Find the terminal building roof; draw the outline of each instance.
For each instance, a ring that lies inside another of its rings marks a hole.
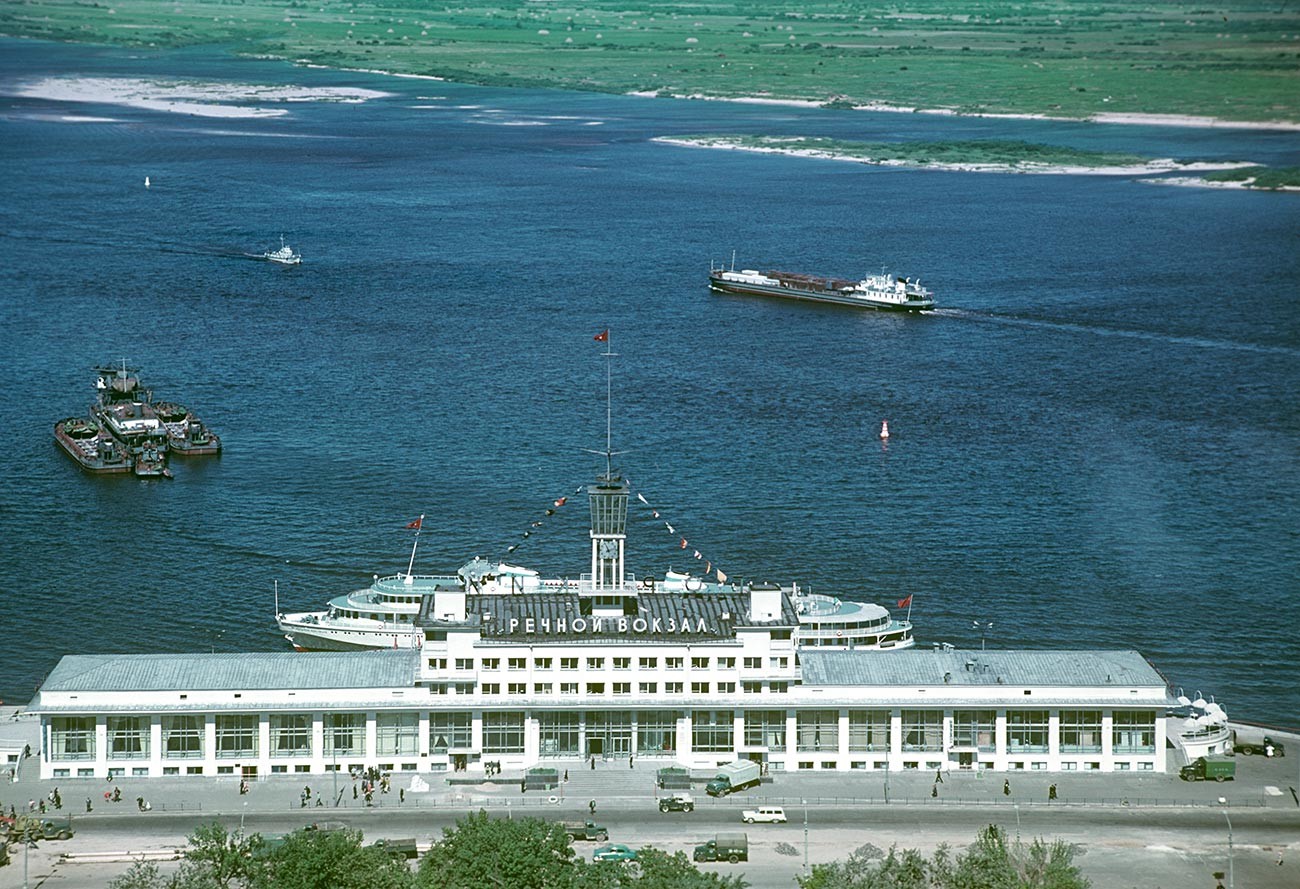
[[[413,686],[418,670],[418,652],[409,650],[346,652],[288,652],[192,654],[72,655],[63,657],[41,687],[41,693],[197,691],[298,689],[305,690],[400,688]]]
[[[805,649],[799,653],[804,685],[878,687],[937,686],[1158,687],[1163,689],[1168,683],[1137,650],[1005,650],[983,651],[945,650],[916,650],[889,652],[859,651],[818,651]]]
[[[592,616],[589,599],[577,594],[561,592],[520,595],[487,594],[466,596],[466,623],[477,626],[483,640],[530,643],[576,641],[628,642],[702,642],[734,639],[736,628],[792,628],[798,626],[798,617],[789,596],[782,594],[780,618],[764,622],[751,620],[749,594],[712,592],[696,594],[646,591],[628,599],[623,616]],[[434,618],[434,597],[426,598],[416,623],[430,627],[455,625]]]

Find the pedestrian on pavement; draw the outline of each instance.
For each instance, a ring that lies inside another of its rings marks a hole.
[[[52,793],[51,799],[56,809],[62,809],[62,799],[58,788],[56,786]]]
[[[373,791],[367,790],[364,796],[365,804],[367,806],[373,806]]]
[[[40,814],[45,814],[47,810],[46,805],[46,801],[43,799],[38,802],[38,805]]]
[[[405,797],[405,788],[399,788],[399,803],[404,803]]]
[[[28,806],[28,813],[37,811],[37,804],[35,799],[29,799]],[[106,798],[107,798],[108,794],[105,794]]]
[[[353,798],[354,800],[358,799],[358,788],[354,782],[352,789]]]
[[[316,801],[316,807],[323,807],[323,799],[317,794]]]
[[[936,769],[935,783],[938,784],[944,782],[941,769]]]
[[[1003,792],[1004,796],[1010,796],[1010,792],[1009,779],[1004,779]]]
[[[304,797],[308,800],[310,800],[312,796],[312,792],[310,786],[304,786]]]
[[[521,776],[520,787],[521,795],[526,793],[526,778]]]
[[[305,808],[307,805],[307,797],[306,790],[300,793],[300,808]]]
[[[931,798],[937,798],[938,794],[937,783],[932,785]]]
[[[1049,801],[1057,799],[1057,787],[1054,783],[1049,786],[1048,793],[1048,797]]]
[[[141,812],[145,811],[145,799],[141,796],[137,798],[137,806],[139,811]]]
[[[596,767],[596,762],[593,754],[590,758],[590,766],[593,771]]]
[[[589,808],[590,814],[594,816],[596,809],[596,801],[593,799],[589,801]]]
[[[565,769],[563,775],[563,780],[566,784],[569,780],[569,774],[567,769]]]
[[[92,801],[90,797],[87,797],[85,802],[86,812],[89,813],[93,811]]]
[[[633,761],[634,763],[634,755],[629,755],[628,759],[629,765],[629,769],[634,769]]]

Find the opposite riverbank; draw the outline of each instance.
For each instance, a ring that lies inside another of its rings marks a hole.
[[[465,83],[749,101],[795,102],[843,108],[959,115],[1044,117],[1109,123],[1296,128],[1300,123],[1300,10],[1243,0],[1228,13],[1114,2],[1084,9],[1008,8],[972,0],[925,3],[914,0],[883,9],[867,5],[807,3],[797,11],[772,10],[726,0],[704,9],[651,1],[630,12],[620,3],[598,1],[578,8],[538,4],[507,10],[486,6],[418,10],[395,2],[345,8],[290,6],[255,0],[234,7],[213,1],[175,6],[140,0],[88,5],[72,0],[34,0],[0,9],[0,34],[17,37],[162,48],[218,44],[240,54],[334,67],[433,77]]]

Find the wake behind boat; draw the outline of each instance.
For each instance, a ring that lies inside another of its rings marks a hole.
[[[920,285],[919,279],[899,278],[882,270],[881,274],[869,276],[856,281],[777,271],[737,270],[730,268],[710,266],[709,275],[710,289],[719,292],[762,295],[875,309],[918,313],[933,309],[935,304],[930,291]]]

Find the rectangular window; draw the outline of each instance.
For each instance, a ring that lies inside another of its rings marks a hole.
[[[500,657],[482,658],[482,669],[487,670],[500,670]]]
[[[1007,751],[1012,754],[1027,753],[1046,753],[1049,748],[1049,712],[1045,710],[1009,710],[1007,714]]]
[[[1059,734],[1060,754],[1102,753],[1102,737],[1101,710],[1061,710],[1059,718]]]
[[[107,718],[107,740],[110,759],[149,759],[149,745],[150,723],[147,718],[131,716],[116,717]]]
[[[710,683],[706,682],[691,682],[691,690],[693,694],[709,694],[710,690]]]
[[[744,657],[743,662],[743,667],[748,670],[758,670],[762,668],[763,661],[762,657]]]
[[[671,670],[678,670],[683,669],[684,662],[684,658],[680,657],[665,657],[665,668]]]
[[[271,714],[269,718],[270,744],[270,757],[307,757],[311,755],[312,719],[308,714]]]
[[[483,754],[507,754],[524,752],[524,727],[525,715],[521,713],[504,712],[500,713],[489,712],[483,715]]]
[[[482,683],[480,687],[480,694],[490,696],[499,695],[501,687],[499,683]]]
[[[162,741],[164,757],[169,759],[182,758],[204,758],[204,724],[203,717],[196,715],[162,716]]]
[[[578,657],[560,657],[560,666],[561,670],[578,670]]]
[[[709,669],[710,663],[710,657],[691,657],[691,664],[693,670],[705,670]]]
[[[643,755],[670,754],[676,751],[676,741],[677,711],[640,711],[637,717],[637,751]]]
[[[1117,755],[1140,754],[1150,754],[1155,752],[1155,711],[1115,711],[1112,716],[1112,752]]]
[[[769,689],[772,694],[783,694],[788,693],[789,685],[788,681],[771,681],[769,684]]]
[[[427,661],[428,668],[433,671],[445,671],[447,666],[447,658],[428,658]]]
[[[457,695],[470,695],[474,693],[475,689],[474,683],[459,683],[455,683],[455,690]]]
[[[587,684],[587,694],[594,695],[604,695],[606,686],[604,682],[592,682]]]
[[[55,760],[89,760],[95,758],[95,732],[96,720],[92,717],[52,717],[50,721],[51,747],[50,759]]]
[[[586,668],[590,671],[594,671],[603,670],[605,667],[605,658],[601,657],[588,657],[586,660]]]
[[[717,685],[717,694],[734,694],[736,689],[736,682],[719,682]]]
[[[552,669],[553,661],[553,657],[539,657],[535,659],[535,666],[537,670],[548,670]]]
[[[534,686],[534,694],[540,696],[548,696],[553,694],[553,683],[536,683]]]
[[[579,714],[574,712],[543,712],[538,713],[540,748],[540,755],[544,757],[570,757],[580,755],[579,739]]]
[[[525,670],[527,665],[527,659],[523,657],[510,657],[507,662],[508,670],[517,671]]]
[[[866,751],[870,753],[884,753],[889,750],[889,710],[849,710],[849,749],[859,753]]]
[[[324,754],[327,759],[346,756],[364,756],[365,729],[366,723],[365,713],[337,713],[324,715]]]
[[[765,747],[772,751],[784,752],[786,748],[786,712],[782,710],[746,710],[743,715],[744,723],[744,743],[746,747]]]
[[[761,693],[762,685],[761,681],[743,681],[742,684],[743,693],[748,694],[757,694]]]
[[[838,727],[839,723],[837,710],[817,710],[807,711],[801,710],[796,712],[796,731],[797,751],[804,752],[838,752]]]
[[[578,683],[574,682],[564,682],[560,684],[560,695],[578,695]]]
[[[629,670],[631,667],[631,657],[613,657],[613,668],[616,670]]]
[[[728,669],[726,670],[734,669],[736,661],[735,657],[719,657],[717,660],[718,669]]]
[[[612,684],[612,691],[614,695],[631,695],[631,682],[616,682]]]
[[[684,683],[680,682],[665,682],[665,694],[682,694],[684,689]]]
[[[419,717],[418,713],[379,713],[376,720],[376,755],[415,757],[418,753]]]
[[[787,669],[788,663],[788,657],[771,657],[769,660],[769,666],[775,670],[783,670]]]
[[[259,719],[256,714],[219,714],[215,717],[216,731],[216,758],[249,758],[257,756],[258,725]]]
[[[657,669],[658,663],[658,657],[641,657],[639,660],[639,666],[641,670]]]
[[[473,671],[474,667],[474,662],[473,658],[455,658],[455,669],[458,671]]]
[[[943,710],[902,710],[902,751],[907,752],[922,752],[941,751],[943,747]]]
[[[508,683],[507,688],[508,695],[527,695],[527,683],[520,683]]]
[[[472,748],[472,714],[468,712],[431,712],[429,718],[429,740],[431,753],[442,754],[449,751],[468,750]]]
[[[734,751],[734,715],[732,710],[694,710],[692,714],[692,749],[697,752],[714,753],[730,753]]]
[[[995,752],[996,740],[996,710],[959,710],[954,712],[953,744],[955,748],[975,749],[980,752]]]
[[[658,683],[652,682],[643,682],[639,684],[639,693],[652,695],[658,693]]]

